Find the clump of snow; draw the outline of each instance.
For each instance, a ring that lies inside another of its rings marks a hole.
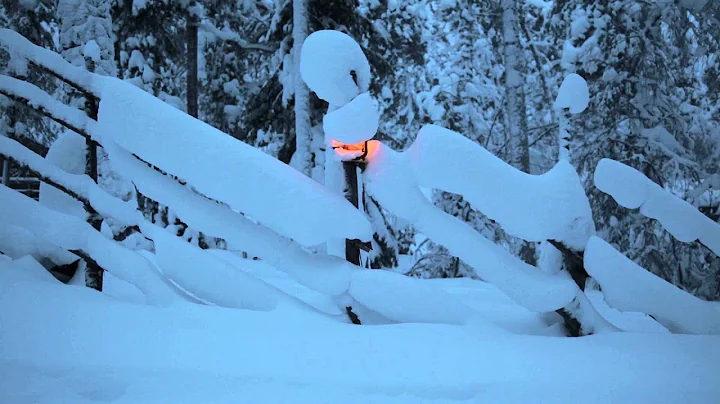
[[[142,90],[120,80],[107,77],[95,77],[102,92],[99,114],[99,130],[104,142],[113,141],[129,152],[173,175],[182,179],[197,192],[225,203],[262,224],[307,246],[317,245],[332,237],[367,240],[371,238],[372,230],[364,214],[339,195],[335,195],[314,181],[268,155],[208,125],[185,114]]]
[[[647,129],[643,129],[641,133],[645,137],[649,140],[663,147],[668,149],[671,153],[683,153],[685,149],[668,130],[661,126],[656,126],[656,127]]]
[[[397,153],[377,141],[369,141],[370,150],[367,168],[364,175],[367,190],[384,208],[413,224],[418,231],[447,248],[451,253],[470,265],[482,279],[496,285],[518,303],[531,310],[541,312],[552,311],[565,306],[574,299],[577,287],[564,273],[552,277],[521,261],[499,246],[484,237],[466,223],[436,208],[420,191],[418,184],[422,180],[425,186],[447,185],[446,181],[425,181],[429,175],[438,175],[432,171],[443,173],[436,178],[447,178],[453,181],[453,169],[447,166],[454,164],[458,156],[443,150],[438,151],[442,164],[431,164],[427,160],[420,162],[418,151],[427,150],[413,145],[407,153]],[[491,202],[499,204],[503,195],[494,195],[496,189],[485,186],[484,192],[495,197]],[[478,178],[471,169],[454,181],[459,184],[462,178]],[[482,173],[484,178],[502,177],[499,172],[486,171]],[[516,193],[521,194],[529,191],[521,187]],[[468,190],[467,186],[461,185],[459,191]],[[497,191],[501,193],[503,189],[500,181]],[[425,177],[416,176],[418,172],[423,173]],[[538,198],[533,198],[534,203],[538,204]],[[519,217],[522,212],[515,212]]]
[[[370,69],[368,61],[358,43],[346,34],[337,31],[327,30],[321,30],[313,33],[307,37],[302,46],[300,61],[300,71],[303,79],[310,89],[316,93],[318,97],[326,101],[333,106],[344,106],[359,94],[367,91],[370,83]],[[354,80],[352,73],[356,74]]]
[[[543,241],[553,239],[564,243],[569,247],[581,250],[589,238],[595,231],[589,203],[580,180],[575,170],[568,161],[560,161],[549,171],[541,175],[527,174],[509,165],[473,141],[457,133],[435,125],[426,125],[420,131],[416,140],[407,150],[408,164],[414,172],[414,178],[421,187],[436,188],[462,195],[475,208],[491,219],[499,222],[508,233],[528,241]]]
[[[580,76],[578,74],[572,73],[565,77],[560,87],[558,94],[554,103],[554,108],[559,109],[567,108],[571,113],[575,114],[583,112],[587,107],[589,103],[589,93],[586,81]]]
[[[88,59],[91,59],[94,63],[99,63],[101,59],[101,50],[97,42],[93,39],[86,42],[83,48],[83,56]]]
[[[640,209],[640,213],[647,217],[658,220],[668,232],[681,242],[691,242],[698,240],[718,255],[720,255],[720,226],[704,215],[693,206],[665,190],[638,171],[619,162],[609,159],[602,159],[597,165],[594,175],[594,183],[597,188],[610,195],[621,205],[629,209]]]
[[[334,140],[347,144],[355,144],[369,139],[373,137],[378,129],[379,119],[379,112],[377,102],[367,93],[362,93],[347,104],[325,115],[323,119],[323,127],[325,134]]]
[[[650,314],[671,331],[676,332],[699,334],[720,334],[720,311],[716,310],[712,305],[676,287],[642,268],[616,250],[600,238],[592,237],[588,243],[584,256],[584,265],[590,275],[601,285],[604,296],[609,305],[619,310],[639,312]]]
[[[72,131],[67,130],[60,133],[49,149],[45,160],[58,168],[70,174],[81,175],[85,173],[86,161],[86,150],[87,150],[85,138]],[[82,203],[63,192],[48,184],[41,182],[40,187],[40,194],[39,201],[44,205],[54,210],[80,218],[84,220],[88,216]]]

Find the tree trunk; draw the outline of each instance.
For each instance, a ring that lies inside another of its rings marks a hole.
[[[10,161],[2,157],[0,157],[0,162],[2,162],[2,184],[9,187]]]
[[[309,112],[309,89],[302,79],[300,71],[300,59],[302,46],[307,36],[308,25],[307,16],[307,4],[306,0],[293,0],[293,44],[294,82],[294,103],[296,146],[295,155],[293,159],[293,166],[307,176],[311,176],[312,166],[312,136]]]
[[[198,44],[198,23],[197,18],[193,15],[188,15],[187,20],[187,88],[186,95],[187,113],[196,118],[198,117]]]
[[[505,67],[505,117],[507,128],[506,132],[509,138],[509,163],[523,172],[530,173],[529,146],[527,126],[526,99],[524,89],[524,81],[526,70],[524,55],[520,43],[520,35],[517,10],[518,5],[516,0],[502,0],[503,14],[504,59]],[[534,244],[523,242],[520,249],[520,256],[526,262],[534,265],[536,261]]]

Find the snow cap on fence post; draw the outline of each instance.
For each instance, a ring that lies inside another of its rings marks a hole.
[[[377,103],[368,93],[370,78],[370,67],[367,59],[359,45],[349,36],[338,31],[322,30],[309,35],[302,47],[300,64],[301,74],[308,87],[322,99],[329,103],[329,111],[323,119],[323,127],[326,138],[348,145],[361,143],[373,137],[378,129],[379,115]]]
[[[569,160],[569,151],[570,133],[568,132],[569,118],[569,114],[577,114],[583,112],[587,107],[589,103],[589,92],[586,81],[582,77],[574,73],[570,73],[563,81],[560,87],[555,101],[553,107],[558,113],[559,117],[559,160]]]

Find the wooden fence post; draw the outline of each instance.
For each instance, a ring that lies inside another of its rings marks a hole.
[[[88,137],[86,139],[86,149],[87,151],[85,173],[96,183],[98,183],[98,156],[97,152],[98,146],[97,142]],[[85,260],[87,266],[85,280],[86,286],[101,291],[103,286],[103,269],[93,260]],[[97,121],[98,117],[99,102],[97,98],[89,95],[85,95],[85,109],[86,113],[90,119]],[[89,212],[88,222],[95,230],[100,231],[102,223],[102,218],[94,210]],[[86,67],[89,72],[93,73],[95,70],[95,62],[90,58],[86,56]]]

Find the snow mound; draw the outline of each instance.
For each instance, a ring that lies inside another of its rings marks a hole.
[[[565,306],[575,298],[576,286],[571,279],[563,274],[551,276],[523,262],[476,231],[466,223],[436,208],[421,192],[412,169],[418,154],[413,154],[413,145],[408,153],[397,153],[376,140],[369,142],[369,162],[364,176],[367,190],[384,208],[413,224],[417,230],[434,241],[446,247],[451,253],[470,265],[482,279],[495,285],[519,304],[533,311],[542,312],[552,311]],[[440,164],[433,166],[424,161],[421,172],[430,175],[436,175],[433,170],[443,173],[452,179],[454,175],[448,175],[448,168],[451,173],[453,168]],[[453,164],[455,157],[440,150],[441,154],[448,164]],[[425,181],[425,185],[437,183],[431,181]]]
[[[621,205],[629,209],[640,209],[640,213],[647,217],[658,220],[667,231],[680,242],[691,242],[698,240],[713,251],[716,255],[720,255],[720,226],[704,215],[693,206],[665,190],[638,171],[619,162],[609,159],[602,159],[597,165],[594,175],[594,183],[597,188],[610,195]]]
[[[307,246],[318,245],[331,237],[368,240],[373,232],[364,214],[339,195],[335,195],[306,176],[257,149],[245,144],[214,128],[185,114],[142,90],[115,78],[96,77],[101,85],[102,95],[99,112],[99,129],[104,142],[113,141],[136,156],[187,182],[188,186],[207,197],[224,202],[256,221]]]
[[[158,265],[166,276],[178,285],[195,296],[223,307],[268,311],[273,309],[277,306],[279,292],[258,279],[237,270],[230,265],[219,259],[173,235],[161,229],[156,229],[149,235],[154,241]]]
[[[672,332],[699,334],[720,334],[720,311],[716,310],[713,305],[685,292],[642,268],[624,256],[603,240],[593,236],[588,243],[584,257],[584,265],[590,275],[601,285],[604,297],[610,306],[620,310],[646,313],[653,316]]]
[[[589,103],[589,90],[586,82],[580,75],[573,73],[565,77],[559,89],[559,91],[553,106],[557,109],[562,109],[567,108],[573,114],[581,113],[586,109]]]
[[[394,321],[404,323],[424,323],[467,324],[469,320],[479,315],[457,298],[431,286],[428,282],[387,271],[357,271],[352,277],[349,292],[350,296],[364,306]]]
[[[377,102],[367,93],[362,93],[356,97],[349,103],[325,115],[323,119],[323,127],[325,135],[334,140],[347,144],[355,144],[369,139],[373,137],[377,131],[379,123],[379,112]]]
[[[17,279],[9,286],[12,261],[0,259],[0,370],[0,403],[100,403],[154,403],[301,402],[324,403],[520,403],[613,402],[716,403],[720,388],[716,382],[720,367],[719,337],[644,333],[617,333],[580,338],[556,338],[490,333],[479,335],[469,327],[443,324],[411,324],[364,326],[342,325],[323,316],[280,306],[269,313],[185,304],[161,309],[123,302],[88,289],[30,279]]]
[[[346,34],[337,31],[327,30],[321,30],[313,33],[306,38],[301,49],[300,66],[301,76],[310,89],[316,93],[318,97],[326,101],[332,106],[344,106],[359,94],[367,91],[370,83],[370,67],[367,59],[357,42]],[[351,72],[355,72],[355,80]]]
[[[421,187],[436,188],[462,195],[475,208],[491,219],[499,222],[508,233],[528,241],[541,241],[553,239],[564,243],[569,247],[581,250],[589,238],[595,231],[589,204],[581,182],[575,170],[568,161],[560,161],[549,171],[541,175],[533,175],[524,173],[509,165],[473,141],[453,131],[434,125],[426,125],[420,131],[416,140],[406,152],[417,182]]]

